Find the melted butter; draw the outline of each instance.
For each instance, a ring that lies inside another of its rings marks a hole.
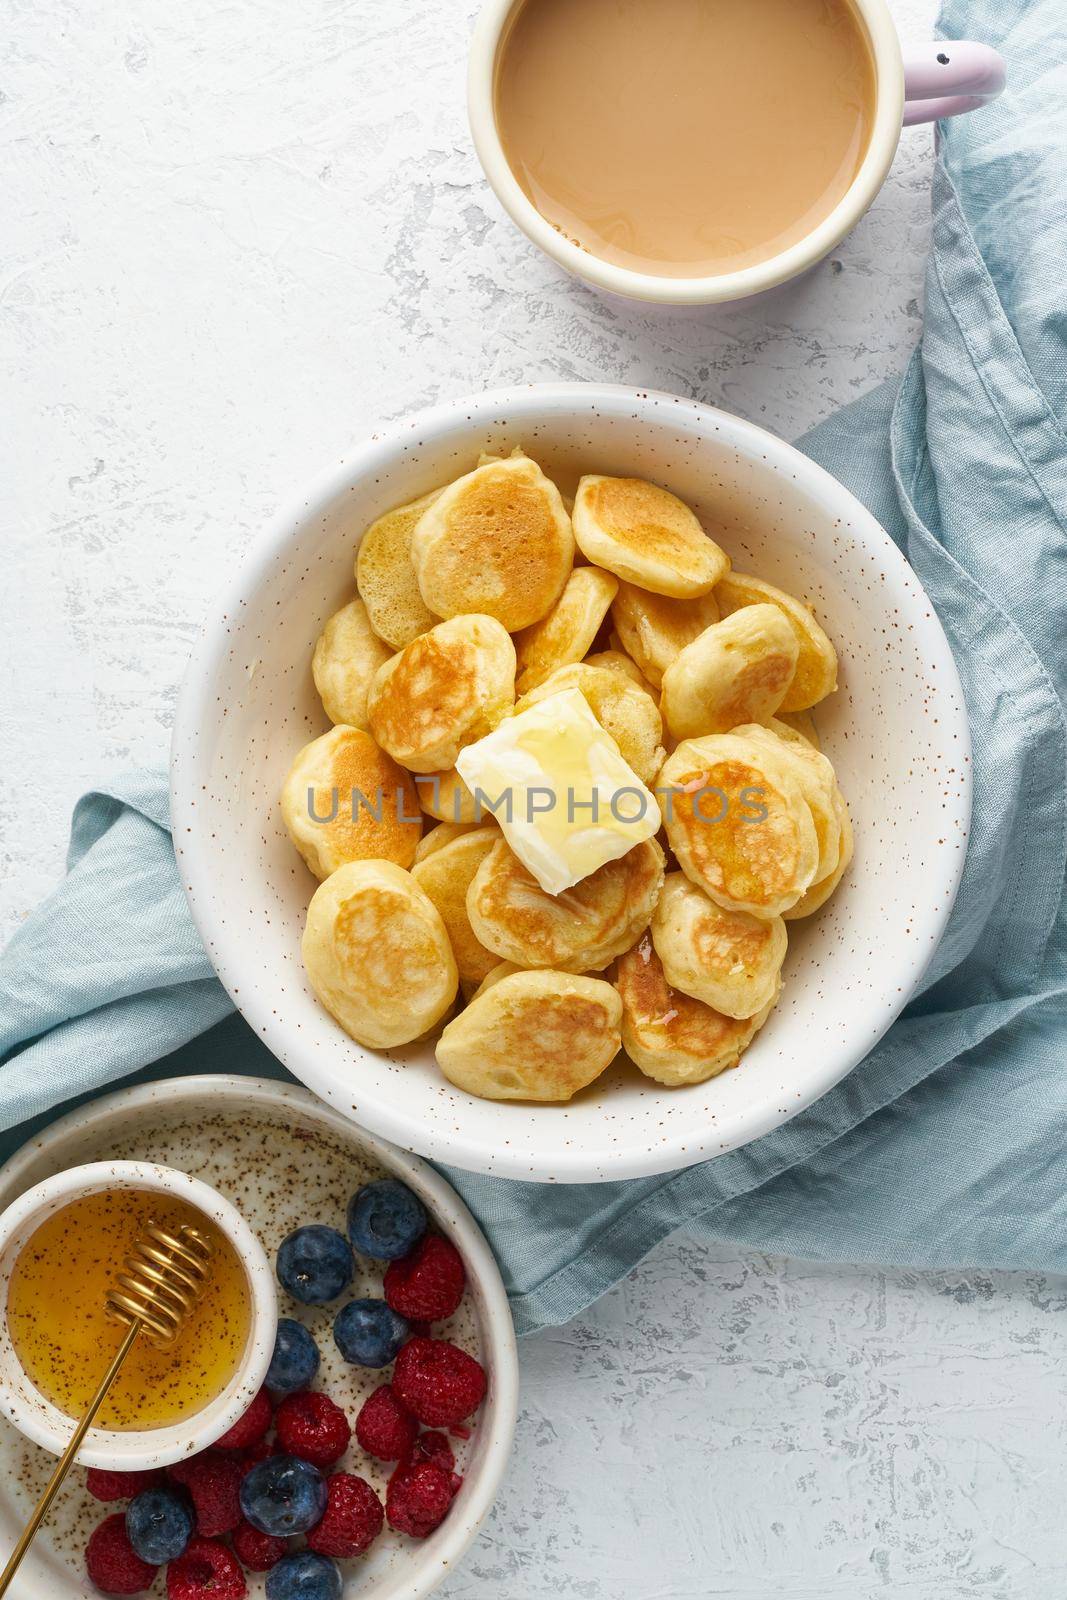
[[[532,727],[517,736],[516,747],[533,760],[547,777],[556,797],[552,810],[537,815],[543,817],[542,836],[557,847],[572,846],[572,856],[579,862],[595,860],[597,853],[592,843],[583,846],[582,834],[593,827],[638,841],[633,837],[634,819],[627,820],[624,801],[618,802],[619,816],[612,807],[611,796],[603,793],[590,759],[590,744],[581,728],[566,720],[556,720],[544,725]],[[581,876],[587,876],[596,867],[588,866]],[[636,809],[634,797],[626,796],[632,808]]]
[[[548,892],[558,894],[657,832],[661,819],[655,798],[622,758],[615,742],[600,725],[578,690],[565,690],[502,722],[489,736],[462,752],[457,767],[467,786],[498,804],[494,810],[511,848]]]

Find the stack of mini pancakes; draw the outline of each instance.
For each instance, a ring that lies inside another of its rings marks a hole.
[[[281,797],[291,840],[321,884],[310,903],[302,953],[314,993],[355,1041],[382,1051],[442,1029],[435,1050],[445,1077],[476,1096],[565,1101],[603,1072],[622,1047],[639,1070],[664,1085],[694,1084],[736,1064],[776,1003],[790,921],[816,912],[836,889],[853,853],[849,816],[830,762],[820,752],[809,710],[837,687],[837,655],[807,605],[756,577],[739,574],[691,510],[666,489],[642,480],[586,475],[569,502],[533,460],[521,453],[485,458],[460,479],[378,519],[358,542],[356,596],[327,622],[313,652],[313,677],[332,728],[297,754]],[[663,829],[555,896],[544,890],[456,771],[459,754],[510,717],[564,690],[578,691],[629,767],[662,801]]]

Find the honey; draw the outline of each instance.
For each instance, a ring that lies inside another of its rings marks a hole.
[[[120,1431],[168,1427],[200,1411],[221,1393],[235,1374],[244,1352],[251,1324],[251,1301],[247,1277],[234,1247],[209,1218],[177,1197],[141,1189],[117,1189],[83,1196],[55,1213],[32,1234],[15,1261],[8,1290],[7,1317],[12,1345],[28,1377],[43,1396],[68,1416],[81,1417],[127,1331],[106,1317],[103,1304],[127,1254],[147,1225],[155,1223],[174,1231],[184,1223],[197,1228],[213,1247],[206,1287],[171,1347],[156,1348],[139,1336],[96,1419],[96,1427]]]

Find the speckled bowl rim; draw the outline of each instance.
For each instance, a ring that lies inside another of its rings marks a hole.
[[[451,1234],[464,1258],[489,1372],[490,1390],[477,1427],[482,1451],[465,1478],[457,1516],[450,1515],[433,1536],[438,1565],[412,1578],[401,1561],[399,1573],[387,1575],[366,1592],[376,1600],[422,1600],[443,1582],[475,1538],[492,1507],[510,1459],[518,1411],[519,1373],[515,1331],[500,1270],[480,1227],[456,1191],[425,1161],[365,1132],[306,1088],[280,1081],[227,1074],[202,1074],[161,1080],[113,1091],[63,1115],[30,1140],[0,1168],[0,1207],[12,1192],[29,1186],[29,1174],[44,1155],[96,1127],[103,1131],[131,1112],[137,1115],[153,1107],[170,1116],[188,1106],[191,1120],[226,1103],[249,1111],[293,1109],[345,1142],[361,1146],[373,1160],[402,1178],[425,1200],[435,1221]],[[11,1595],[41,1595],[41,1589],[20,1589],[21,1574]],[[345,1594],[364,1592],[358,1572]],[[32,1575],[32,1553],[26,1565]]]
[[[904,556],[869,510],[829,472],[774,434],[715,407],[660,391],[607,384],[560,383],[492,390],[426,408],[377,431],[365,443],[324,473],[275,518],[214,607],[191,657],[176,709],[171,756],[171,814],[179,870],[189,906],[218,977],[259,1038],[289,1070],[330,1104],[345,1105],[347,1086],[302,1040],[269,993],[259,993],[253,972],[213,895],[212,818],[196,804],[211,776],[199,730],[212,724],[216,710],[216,683],[232,644],[231,627],[285,554],[298,526],[322,521],[357,481],[384,476],[388,465],[402,462],[417,477],[419,445],[463,419],[473,440],[502,419],[519,428],[550,409],[572,411],[576,431],[587,414],[649,419],[663,426],[662,407],[688,418],[695,431],[768,466],[770,482],[779,469],[815,500],[830,504],[870,555],[880,576],[904,599],[910,623],[954,713],[942,730],[946,743],[955,739],[961,758],[959,815],[969,821],[971,804],[970,735],[959,672],[936,611]],[[360,1097],[359,1124],[389,1141],[473,1171],[519,1179],[568,1183],[597,1182],[656,1175],[703,1161],[709,1154],[692,1152],[685,1127],[643,1150],[617,1149],[607,1136],[598,1148],[557,1143],[550,1159],[515,1140],[471,1138],[452,1121],[444,1130],[365,1085]],[[933,957],[951,911],[963,872],[964,853],[945,855],[943,872],[929,875],[927,904],[915,912],[910,955],[883,978],[875,1025],[857,1029],[813,1066],[790,1105],[768,1094],[719,1123],[716,1155],[746,1145],[789,1121],[836,1085],[869,1053],[903,1010]]]
[[[251,1320],[239,1365],[218,1396],[185,1420],[152,1430],[90,1429],[75,1459],[79,1465],[122,1471],[143,1471],[171,1465],[213,1443],[242,1416],[261,1387],[272,1355],[277,1326],[277,1296],[269,1263],[259,1241],[237,1208],[208,1184],[177,1169],[152,1161],[108,1160],[76,1165],[36,1184],[12,1201],[0,1214],[0,1291],[5,1307],[11,1272],[22,1248],[46,1220],[81,1197],[113,1188],[150,1190],[181,1199],[213,1222],[237,1253],[248,1284]],[[16,1353],[5,1318],[0,1319],[0,1375],[9,1365],[21,1375],[22,1387],[0,1380],[0,1409],[24,1436],[56,1456],[63,1454],[76,1424],[40,1394]]]

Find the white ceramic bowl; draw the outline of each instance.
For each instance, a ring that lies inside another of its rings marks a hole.
[[[117,1431],[91,1427],[76,1458],[79,1464],[125,1471],[146,1470],[171,1464],[214,1443],[244,1413],[262,1385],[273,1352],[277,1322],[277,1294],[271,1269],[260,1243],[236,1208],[208,1185],[180,1171],[148,1162],[104,1161],[69,1168],[42,1181],[11,1203],[0,1218],[0,1304],[6,1305],[9,1281],[17,1258],[35,1231],[51,1216],[75,1200],[94,1193],[124,1189],[149,1190],[180,1198],[212,1221],[233,1246],[246,1272],[251,1314],[247,1340],[237,1370],[220,1395],[194,1415],[172,1426],[142,1431]],[[0,1405],[23,1434],[55,1455],[63,1454],[76,1423],[50,1403],[30,1381],[12,1345],[5,1317],[0,1320]]]
[[[456,1192],[424,1162],[364,1133],[305,1089],[282,1082],[205,1074],[162,1081],[116,1091],[71,1112],[34,1137],[0,1171],[0,1209],[9,1206],[34,1185],[77,1163],[121,1158],[131,1149],[194,1173],[237,1203],[271,1254],[289,1228],[307,1220],[343,1219],[345,1199],[366,1177],[392,1173],[418,1193],[440,1231],[454,1243],[465,1261],[468,1289],[458,1317],[438,1329],[478,1355],[489,1375],[489,1390],[467,1441],[453,1440],[463,1484],[445,1522],[424,1542],[385,1533],[359,1562],[344,1562],[347,1600],[422,1600],[451,1572],[488,1514],[510,1458],[518,1400],[518,1373],[515,1334],[500,1273],[482,1233]],[[88,1498],[78,1476],[50,1512],[47,1537],[37,1539],[12,1587],[10,1600],[88,1600],[92,1590],[84,1576],[84,1551],[89,1532],[108,1510]],[[15,1432],[0,1412],[0,1565],[11,1547],[52,1465]],[[328,1329],[335,1306],[293,1312],[315,1329],[323,1362],[319,1386],[336,1396],[352,1418],[382,1374],[345,1365],[333,1348]],[[390,1467],[374,1463],[354,1446],[348,1469],[362,1473],[383,1493]],[[380,1264],[362,1263],[354,1293],[380,1293]],[[250,1600],[263,1595],[263,1579],[248,1575]]]
[[[914,573],[879,524],[841,484],[794,449],[749,423],[683,398],[610,386],[552,385],[489,393],[440,406],[383,430],[307,490],[269,529],[212,616],[191,663],[176,718],[172,759],[173,838],[192,911],[220,977],[256,1032],[295,1075],[361,1125],[427,1155],[483,1172],[540,1180],[587,1181],[658,1173],[716,1155],[768,1132],[815,1100],[857,1065],[904,1006],[940,937],[962,872],[969,815],[969,740],[960,683],[943,631]],[[321,1008],[304,979],[299,942],[314,881],[287,839],[276,801],[295,751],[328,726],[312,684],[309,659],[321,624],[353,594],[352,558],[362,530],[378,513],[472,467],[481,450],[507,451],[520,443],[568,488],[583,469],[650,477],[693,505],[742,568],[811,600],[841,655],[841,690],[815,714],[853,813],[858,853],[840,891],[816,919],[791,926],[783,1000],[737,1070],[683,1089],[663,1089],[619,1061],[591,1090],[566,1106],[494,1103],[456,1091],[437,1072],[430,1043],[379,1053],[356,1046]]]

